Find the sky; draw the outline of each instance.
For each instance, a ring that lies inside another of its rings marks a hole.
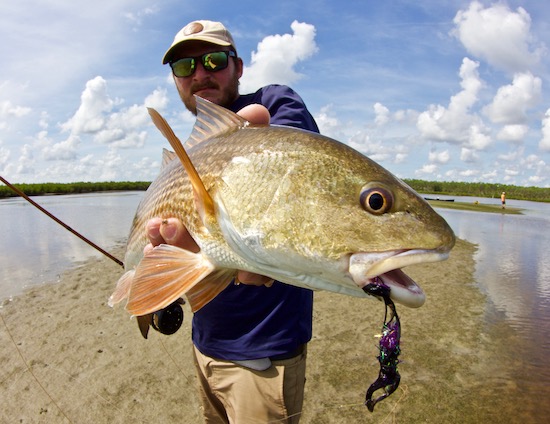
[[[550,3],[537,0],[516,1],[354,0],[347,1],[311,0],[293,1],[159,0],[22,0],[0,2],[0,175],[12,183],[95,181],[151,181],[160,172],[162,149],[169,145],[151,122],[145,107],[155,107],[168,121],[180,139],[186,140],[195,121],[178,97],[169,68],[160,62],[176,33],[189,22],[199,19],[221,20],[232,33],[245,66],[239,92],[249,93],[268,83],[288,84],[300,94],[324,134],[350,145],[400,177],[437,181],[460,181],[550,187]]]

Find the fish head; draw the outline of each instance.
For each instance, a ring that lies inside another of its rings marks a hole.
[[[362,169],[357,169],[344,178],[345,183],[341,186],[341,194],[332,200],[333,206],[329,225],[329,217],[326,218],[327,231],[334,250],[331,254],[338,257],[347,267],[347,274],[353,281],[357,287],[362,288],[378,279],[391,288],[391,298],[396,302],[409,307],[420,307],[425,301],[425,294],[418,284],[402,271],[404,267],[415,264],[440,261],[446,259],[455,242],[454,233],[445,220],[433,210],[431,206],[410,187],[379,165],[365,158]]]
[[[425,294],[418,284],[401,270],[410,265],[446,260],[455,242],[455,235],[445,220],[431,208],[429,204],[408,186],[390,174],[382,181],[371,181],[360,189],[359,204],[362,210],[357,212],[363,214],[362,222],[354,224],[361,231],[353,238],[353,228],[348,228],[348,244],[350,248],[348,267],[349,275],[357,286],[361,288],[378,279],[391,288],[390,297],[396,302],[409,307],[421,307],[425,301]],[[368,237],[358,236],[370,233]]]
[[[381,166],[348,146],[317,135],[311,135],[316,141],[304,144],[302,153],[297,137],[293,139],[294,150],[287,154],[277,150],[278,160],[250,158],[239,161],[233,176],[225,174],[226,181],[240,180],[232,192],[224,196],[229,204],[236,198],[239,203],[234,205],[238,231],[241,235],[239,244],[251,246],[263,262],[270,264],[270,269],[254,269],[267,274],[275,267],[287,270],[287,274],[270,276],[294,284],[301,277],[305,287],[318,288],[359,296],[364,296],[362,288],[378,277],[391,288],[391,296],[394,301],[412,307],[422,306],[425,299],[422,289],[400,269],[406,266],[446,259],[455,241],[454,233],[444,219],[433,210],[429,204],[410,187]],[[269,177],[263,178],[258,173],[262,161],[269,163]],[[236,175],[257,175],[248,181]],[[264,148],[257,156],[274,154]],[[247,192],[255,192],[254,196],[244,201]],[[249,170],[242,169],[243,162],[252,166]]]

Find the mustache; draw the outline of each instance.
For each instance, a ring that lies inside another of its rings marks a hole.
[[[206,82],[194,84],[191,87],[191,91],[192,93],[196,93],[198,91],[205,89],[219,89],[219,88],[218,84],[213,81],[206,81]]]

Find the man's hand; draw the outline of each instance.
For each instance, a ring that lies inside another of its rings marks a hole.
[[[146,228],[147,233],[150,243],[144,247],[144,254],[153,249],[153,247],[162,244],[169,244],[197,253],[201,250],[183,224],[178,219],[174,218],[163,219],[159,218],[154,218],[148,221]],[[268,111],[264,106],[257,104],[253,104],[245,107],[238,112],[239,115],[251,123],[259,125],[269,125],[270,116]],[[237,278],[239,283],[259,286],[264,285],[268,287],[273,284],[273,279],[257,274],[245,271],[239,271]]]
[[[152,248],[161,244],[169,244],[197,253],[201,250],[200,249],[183,224],[177,218],[169,218],[164,220],[160,218],[153,218],[147,222],[146,229],[150,243],[144,249],[144,253],[148,253]]]
[[[257,125],[269,125],[270,121],[270,115],[268,110],[263,105],[257,104],[251,104],[246,106],[237,112],[238,115],[245,119],[252,124]]]

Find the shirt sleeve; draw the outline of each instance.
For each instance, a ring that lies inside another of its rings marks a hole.
[[[268,85],[261,90],[261,96],[260,103],[264,105],[269,111],[271,118],[270,124],[276,125],[291,126],[319,133],[318,127],[313,117],[307,108],[301,97],[293,90],[290,87],[282,85]]]

